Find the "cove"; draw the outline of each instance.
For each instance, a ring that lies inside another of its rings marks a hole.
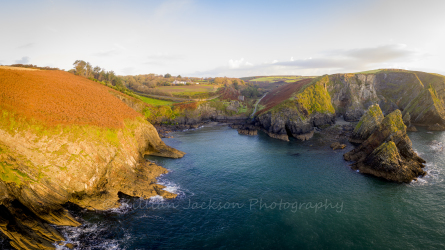
[[[241,136],[233,129],[220,125],[173,133],[174,138],[164,138],[165,143],[187,153],[182,159],[151,157],[146,158],[170,170],[168,174],[161,176],[158,182],[167,186],[167,190],[178,194],[178,199],[166,200],[156,197],[149,201],[127,198],[122,208],[108,212],[97,212],[73,211],[77,216],[85,218],[80,228],[62,228],[63,232],[71,242],[93,249],[302,249],[407,249],[419,248],[445,249],[445,189],[443,170],[445,163],[445,153],[430,142],[445,140],[445,134],[441,132],[428,133],[424,130],[409,133],[414,148],[428,163],[426,169],[428,175],[411,184],[397,184],[361,174],[351,169],[341,156],[354,147],[350,144],[344,150],[334,151],[327,146],[317,146],[311,141],[300,142],[292,139],[288,142],[274,139],[262,133],[257,136]],[[244,207],[231,207],[227,209],[210,209],[205,207],[214,204],[244,204]],[[195,209],[184,209],[194,204],[198,204]],[[267,206],[260,209],[260,201]],[[296,201],[297,209],[291,210]],[[289,208],[284,209],[287,201]]]

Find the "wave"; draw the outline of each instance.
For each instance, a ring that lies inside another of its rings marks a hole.
[[[442,182],[444,179],[441,173],[442,168],[437,165],[438,164],[430,163],[426,163],[425,166],[424,171],[428,174],[423,177],[417,178],[417,181],[412,181],[411,184],[415,186],[419,185],[421,185],[419,186],[436,184]]]
[[[431,146],[429,147],[435,151],[443,151],[444,147],[444,146],[442,142],[439,142],[435,140],[433,140],[430,144],[429,146]]]
[[[181,186],[169,180],[163,179],[161,175],[158,179],[158,184],[165,186],[166,187],[162,189],[164,190],[177,195],[177,199],[182,199],[188,196],[192,196],[195,194],[186,189],[181,188]],[[153,198],[152,196],[151,200]]]
[[[129,212],[132,208],[132,207],[129,203],[129,201],[125,199],[121,199],[120,202],[121,205],[117,208],[114,208],[107,211],[108,212],[110,212],[120,214],[124,214]]]
[[[66,244],[70,243],[74,245],[74,249],[89,249],[106,250],[111,249],[115,250],[126,249],[121,246],[127,241],[131,239],[130,233],[125,232],[125,227],[115,227],[114,223],[110,223],[110,221],[105,222],[95,223],[83,222],[82,226],[76,227],[61,227],[63,226],[55,227],[62,233],[66,240],[60,244],[53,244],[57,250],[67,250]],[[116,232],[116,228],[120,229]],[[114,231],[116,233],[111,233]]]

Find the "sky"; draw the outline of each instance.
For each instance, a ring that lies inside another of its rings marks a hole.
[[[121,75],[133,75],[150,73],[202,77],[214,77],[218,76],[237,77],[269,75],[317,75],[354,72],[383,68],[397,68],[445,74],[445,14],[445,0],[310,0],[276,1],[250,0],[184,0],[96,1],[36,0],[32,1],[12,0],[0,0],[0,64],[7,65],[18,63],[55,67],[67,70],[73,68],[74,61],[83,60]]]

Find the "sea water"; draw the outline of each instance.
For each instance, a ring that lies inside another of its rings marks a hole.
[[[199,129],[173,133],[174,138],[164,138],[165,143],[187,153],[182,159],[151,157],[146,158],[168,169],[169,173],[158,178],[168,191],[178,194],[176,199],[166,200],[158,196],[150,200],[124,199],[122,208],[106,212],[89,212],[73,209],[73,214],[83,218],[83,225],[78,228],[59,227],[70,242],[77,244],[79,249],[420,249],[445,249],[445,184],[444,180],[445,154],[439,142],[445,141],[445,132],[428,133],[424,130],[409,133],[415,151],[428,162],[426,169],[429,174],[410,184],[397,184],[359,173],[351,169],[341,156],[352,149],[352,144],[343,150],[334,151],[327,146],[316,146],[313,140],[302,142],[292,139],[288,142],[273,139],[262,133],[257,136],[244,136],[225,126],[207,126]]]

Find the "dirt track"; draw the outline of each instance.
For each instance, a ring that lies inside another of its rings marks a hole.
[[[109,88],[85,78],[62,71],[52,71],[38,70],[32,71],[4,69],[0,67],[0,109],[14,112],[18,115],[39,120],[50,126],[61,124],[85,124],[94,125],[102,127],[115,128],[122,127],[124,119],[130,118],[131,119],[141,115],[126,105],[108,92]]]

